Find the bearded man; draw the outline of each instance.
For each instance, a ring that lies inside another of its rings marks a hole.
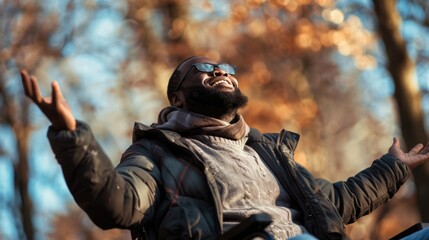
[[[179,64],[169,81],[167,92],[170,105],[160,111],[158,121],[150,126],[136,123],[134,127],[133,142],[123,154],[120,163],[115,168],[95,139],[88,125],[76,120],[62,95],[58,83],[52,82],[52,99],[42,97],[35,77],[30,77],[26,71],[21,72],[25,92],[39,107],[52,123],[48,131],[48,136],[51,146],[62,169],[68,186],[78,204],[98,226],[104,229],[115,228],[131,229],[134,239],[215,239],[252,215],[262,213],[270,215],[273,222],[264,229],[276,239],[297,238],[346,239],[345,224],[352,223],[388,201],[408,178],[411,169],[429,159],[429,145],[418,144],[408,152],[403,152],[396,137],[387,153],[366,169],[344,181],[334,183],[313,177],[307,170],[294,161],[293,155],[300,136],[284,129],[278,134],[263,134],[247,125],[238,110],[246,105],[247,97],[241,93],[235,76],[236,68],[229,64],[219,63],[204,57],[192,57]]]

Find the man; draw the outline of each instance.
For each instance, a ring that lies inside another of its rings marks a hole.
[[[48,137],[56,157],[62,168],[67,184],[77,203],[100,228],[128,228],[134,235],[149,239],[211,239],[217,237],[244,219],[256,213],[266,213],[273,217],[273,223],[265,229],[277,239],[283,239],[310,234],[320,239],[345,239],[344,226],[371,212],[391,198],[410,175],[410,169],[429,159],[429,145],[418,144],[405,154],[401,149],[399,142],[395,137],[388,152],[369,167],[344,182],[331,183],[322,179],[316,179],[305,169],[293,161],[293,153],[299,138],[297,134],[283,130],[280,134],[261,134],[255,129],[250,129],[237,111],[246,105],[247,99],[239,89],[234,67],[228,64],[219,64],[205,57],[192,57],[181,63],[174,71],[168,85],[167,95],[171,105],[160,112],[158,122],[149,127],[139,123],[135,124],[132,144],[124,153],[118,166],[115,169],[94,138],[88,125],[76,120],[62,95],[58,83],[52,82],[52,99],[42,97],[35,77],[30,77],[26,71],[21,72],[25,92],[39,107],[53,124],[48,131]]]

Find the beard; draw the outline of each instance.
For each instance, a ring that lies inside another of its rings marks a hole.
[[[194,86],[192,87],[184,88],[183,91],[190,111],[212,117],[218,118],[222,116],[229,115],[235,115],[237,112],[237,110],[246,106],[249,99],[237,88],[232,92],[226,92],[220,91],[214,88],[207,88],[203,86]]]

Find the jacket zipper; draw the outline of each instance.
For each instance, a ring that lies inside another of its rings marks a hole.
[[[320,227],[320,224],[318,218],[314,215],[314,211],[312,206],[308,198],[303,189],[302,189],[296,186],[300,186],[299,185],[296,174],[293,173],[290,166],[287,165],[295,164],[294,162],[290,163],[289,159],[286,157],[281,148],[286,133],[283,129],[279,137],[276,150],[280,153],[282,167],[286,170],[287,174],[290,176],[293,183],[293,184],[289,186],[292,187],[291,191],[297,192],[297,191],[303,196],[305,200],[305,204],[304,207],[310,211],[310,216],[307,212],[306,214],[310,217],[314,217],[313,218],[318,227]],[[322,231],[326,236],[326,233],[323,229]]]

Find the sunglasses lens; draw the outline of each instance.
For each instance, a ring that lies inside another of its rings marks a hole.
[[[236,68],[234,66],[227,64],[219,64],[218,67],[223,70],[229,74],[234,75],[236,71]]]
[[[196,66],[194,67],[196,67],[198,71],[209,73],[209,72],[213,72],[214,70],[214,65],[206,63],[198,63],[194,65]]]

